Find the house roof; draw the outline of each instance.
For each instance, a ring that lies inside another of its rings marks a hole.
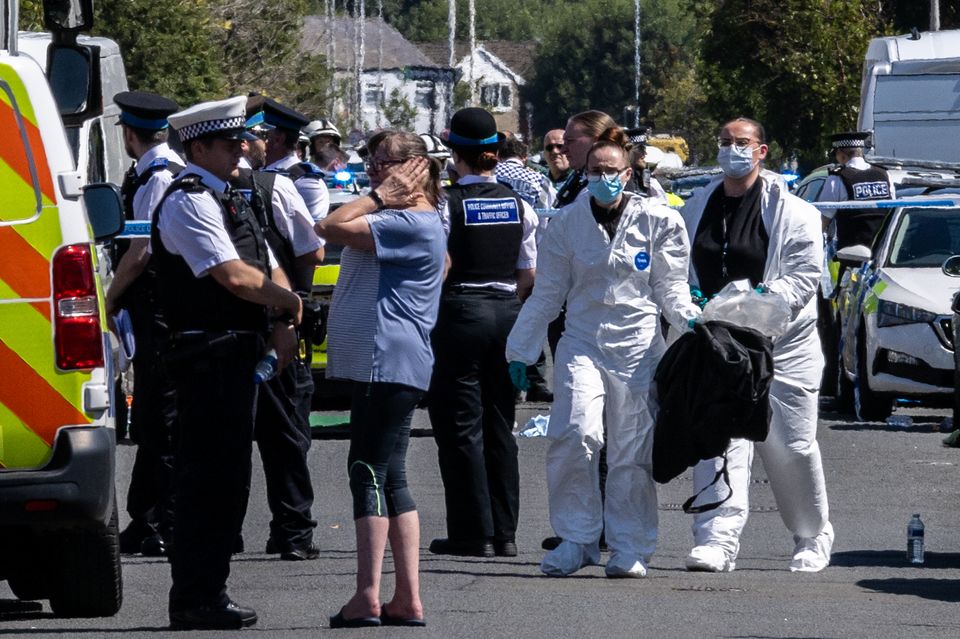
[[[522,42],[517,42],[502,40],[478,41],[478,49],[480,46],[501,62],[513,73],[528,81],[533,77],[535,69],[535,56],[537,43],[532,41]],[[431,59],[436,63],[446,65],[449,59],[449,45],[445,42],[419,42],[415,44]],[[465,41],[457,41],[455,45],[455,65],[469,55],[469,43]]]
[[[446,62],[438,63],[427,56],[411,42],[407,40],[392,26],[376,18],[367,18],[364,24],[364,61],[363,66],[364,70],[389,69],[398,69],[406,67],[448,68]],[[301,38],[301,51],[327,54],[327,47],[332,33],[335,45],[334,60],[334,68],[345,69],[353,67],[357,32],[357,22],[354,18],[338,17],[330,21],[324,16],[314,15],[305,17]],[[379,59],[382,39],[382,60]]]

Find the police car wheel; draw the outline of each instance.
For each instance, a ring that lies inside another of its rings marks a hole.
[[[890,396],[875,392],[869,387],[868,368],[866,357],[866,339],[865,332],[861,326],[857,341],[858,392],[859,398],[857,414],[860,419],[867,421],[882,421],[891,415],[893,407],[893,400]]]

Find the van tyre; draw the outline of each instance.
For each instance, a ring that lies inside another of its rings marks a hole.
[[[866,339],[865,332],[862,327],[858,335],[857,347],[858,391],[859,398],[857,414],[858,418],[865,421],[882,421],[891,415],[893,408],[893,399],[888,395],[878,393],[870,389],[869,382],[868,365],[866,359]]]
[[[37,600],[49,598],[49,566],[42,558],[31,552],[23,555],[25,561],[19,561],[11,568],[12,572],[7,577],[8,584],[13,594],[20,600]]]
[[[73,529],[60,534],[55,552],[57,574],[52,585],[50,596],[50,606],[55,614],[62,617],[102,617],[115,615],[119,611],[122,601],[122,578],[118,536],[118,521],[116,503],[114,503],[112,516],[107,526],[90,529]]]

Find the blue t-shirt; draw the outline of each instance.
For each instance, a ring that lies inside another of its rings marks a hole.
[[[434,212],[384,210],[367,216],[375,247],[374,252],[346,247],[341,256],[340,272],[334,293],[328,327],[328,377],[357,381],[398,383],[424,390],[428,389],[433,366],[430,334],[437,318],[446,249],[446,238],[439,215]]]

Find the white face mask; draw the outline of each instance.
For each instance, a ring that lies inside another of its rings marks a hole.
[[[754,149],[751,147],[738,147],[734,145],[719,147],[717,159],[725,175],[732,178],[741,178],[749,174],[753,169],[755,165],[753,161],[753,153]]]

